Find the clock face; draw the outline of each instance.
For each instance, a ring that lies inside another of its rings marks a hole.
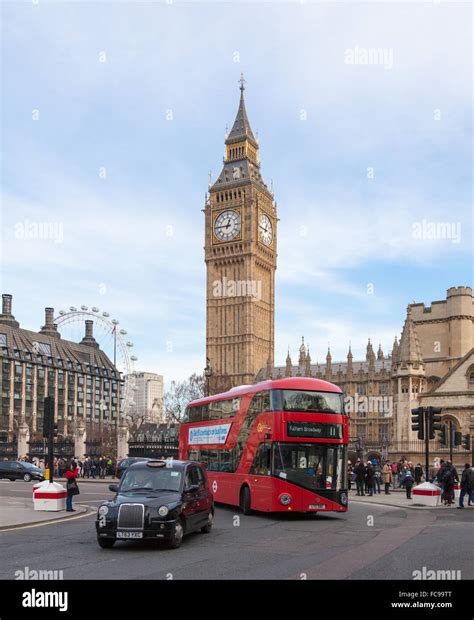
[[[231,241],[239,235],[241,228],[241,221],[239,213],[233,210],[226,210],[219,214],[214,223],[214,234],[219,241]]]
[[[270,246],[272,243],[273,237],[273,233],[272,224],[270,219],[265,213],[261,213],[259,217],[259,238],[265,245]]]

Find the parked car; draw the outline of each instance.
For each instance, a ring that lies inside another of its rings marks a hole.
[[[205,469],[198,462],[173,460],[149,460],[129,465],[126,470],[119,485],[109,485],[109,489],[117,495],[112,499],[99,506],[96,521],[97,542],[101,548],[111,548],[117,540],[133,540],[142,539],[165,540],[169,548],[176,548],[180,546],[184,535],[197,530],[206,533],[211,531],[214,514],[214,504]]]
[[[30,463],[21,461],[0,461],[0,479],[9,479],[10,481],[14,481],[20,479],[24,480],[26,482],[33,480],[45,480],[45,474],[44,470]]]
[[[127,468],[132,464],[138,462],[143,462],[151,459],[143,457],[128,457],[123,459],[118,462],[116,467],[115,476],[120,479]]]

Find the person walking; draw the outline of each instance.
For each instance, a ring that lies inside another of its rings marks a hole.
[[[420,484],[423,477],[423,469],[420,463],[418,463],[415,468],[414,472],[415,478],[415,482],[417,485]]]
[[[79,494],[79,488],[77,482],[77,477],[79,473],[76,463],[72,461],[69,468],[66,472],[66,479],[67,481],[66,486],[67,490],[66,509],[67,512],[71,512],[75,511],[72,506],[72,500],[73,496]]]
[[[385,494],[390,494],[389,488],[392,481],[392,470],[389,461],[387,460],[384,465],[383,470],[383,480],[385,487]]]
[[[365,475],[366,469],[363,461],[361,459],[356,465],[354,470],[356,478],[356,491],[357,489],[356,495],[361,496],[365,496],[364,489]]]
[[[352,476],[352,465],[350,459],[348,462],[347,473],[348,488],[349,492],[351,490]]]
[[[470,481],[471,475],[474,483],[474,473],[469,463],[466,463],[463,471],[461,476],[460,487],[459,503],[458,508],[464,508],[464,499],[465,495],[468,495],[468,505],[471,505],[471,494],[472,490],[470,487]]]
[[[411,493],[414,482],[414,477],[412,471],[407,465],[402,471],[401,477],[403,485],[406,491],[406,495],[407,499],[411,499]]]

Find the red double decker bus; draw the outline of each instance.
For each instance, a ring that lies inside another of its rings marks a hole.
[[[325,381],[311,378],[286,378],[264,381],[254,385],[236,387],[227,392],[193,401],[187,407],[184,420],[180,428],[180,458],[198,461],[206,466],[215,501],[240,507],[245,515],[254,510],[269,512],[286,511],[305,512],[332,511],[345,512],[348,505],[347,472],[348,417],[344,412],[344,399],[342,391],[335,385]]]

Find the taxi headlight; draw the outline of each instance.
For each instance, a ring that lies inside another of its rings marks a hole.
[[[343,491],[340,495],[340,501],[343,506],[347,506],[348,504],[348,497],[346,493],[344,492]]]
[[[158,510],[158,514],[163,517],[167,515],[169,511],[168,507],[166,506],[161,506]]]
[[[291,497],[289,494],[285,493],[280,495],[279,500],[281,504],[286,506],[290,504],[291,502]]]
[[[104,516],[108,514],[109,510],[108,506],[104,505],[103,505],[99,507],[98,512],[99,516]]]

